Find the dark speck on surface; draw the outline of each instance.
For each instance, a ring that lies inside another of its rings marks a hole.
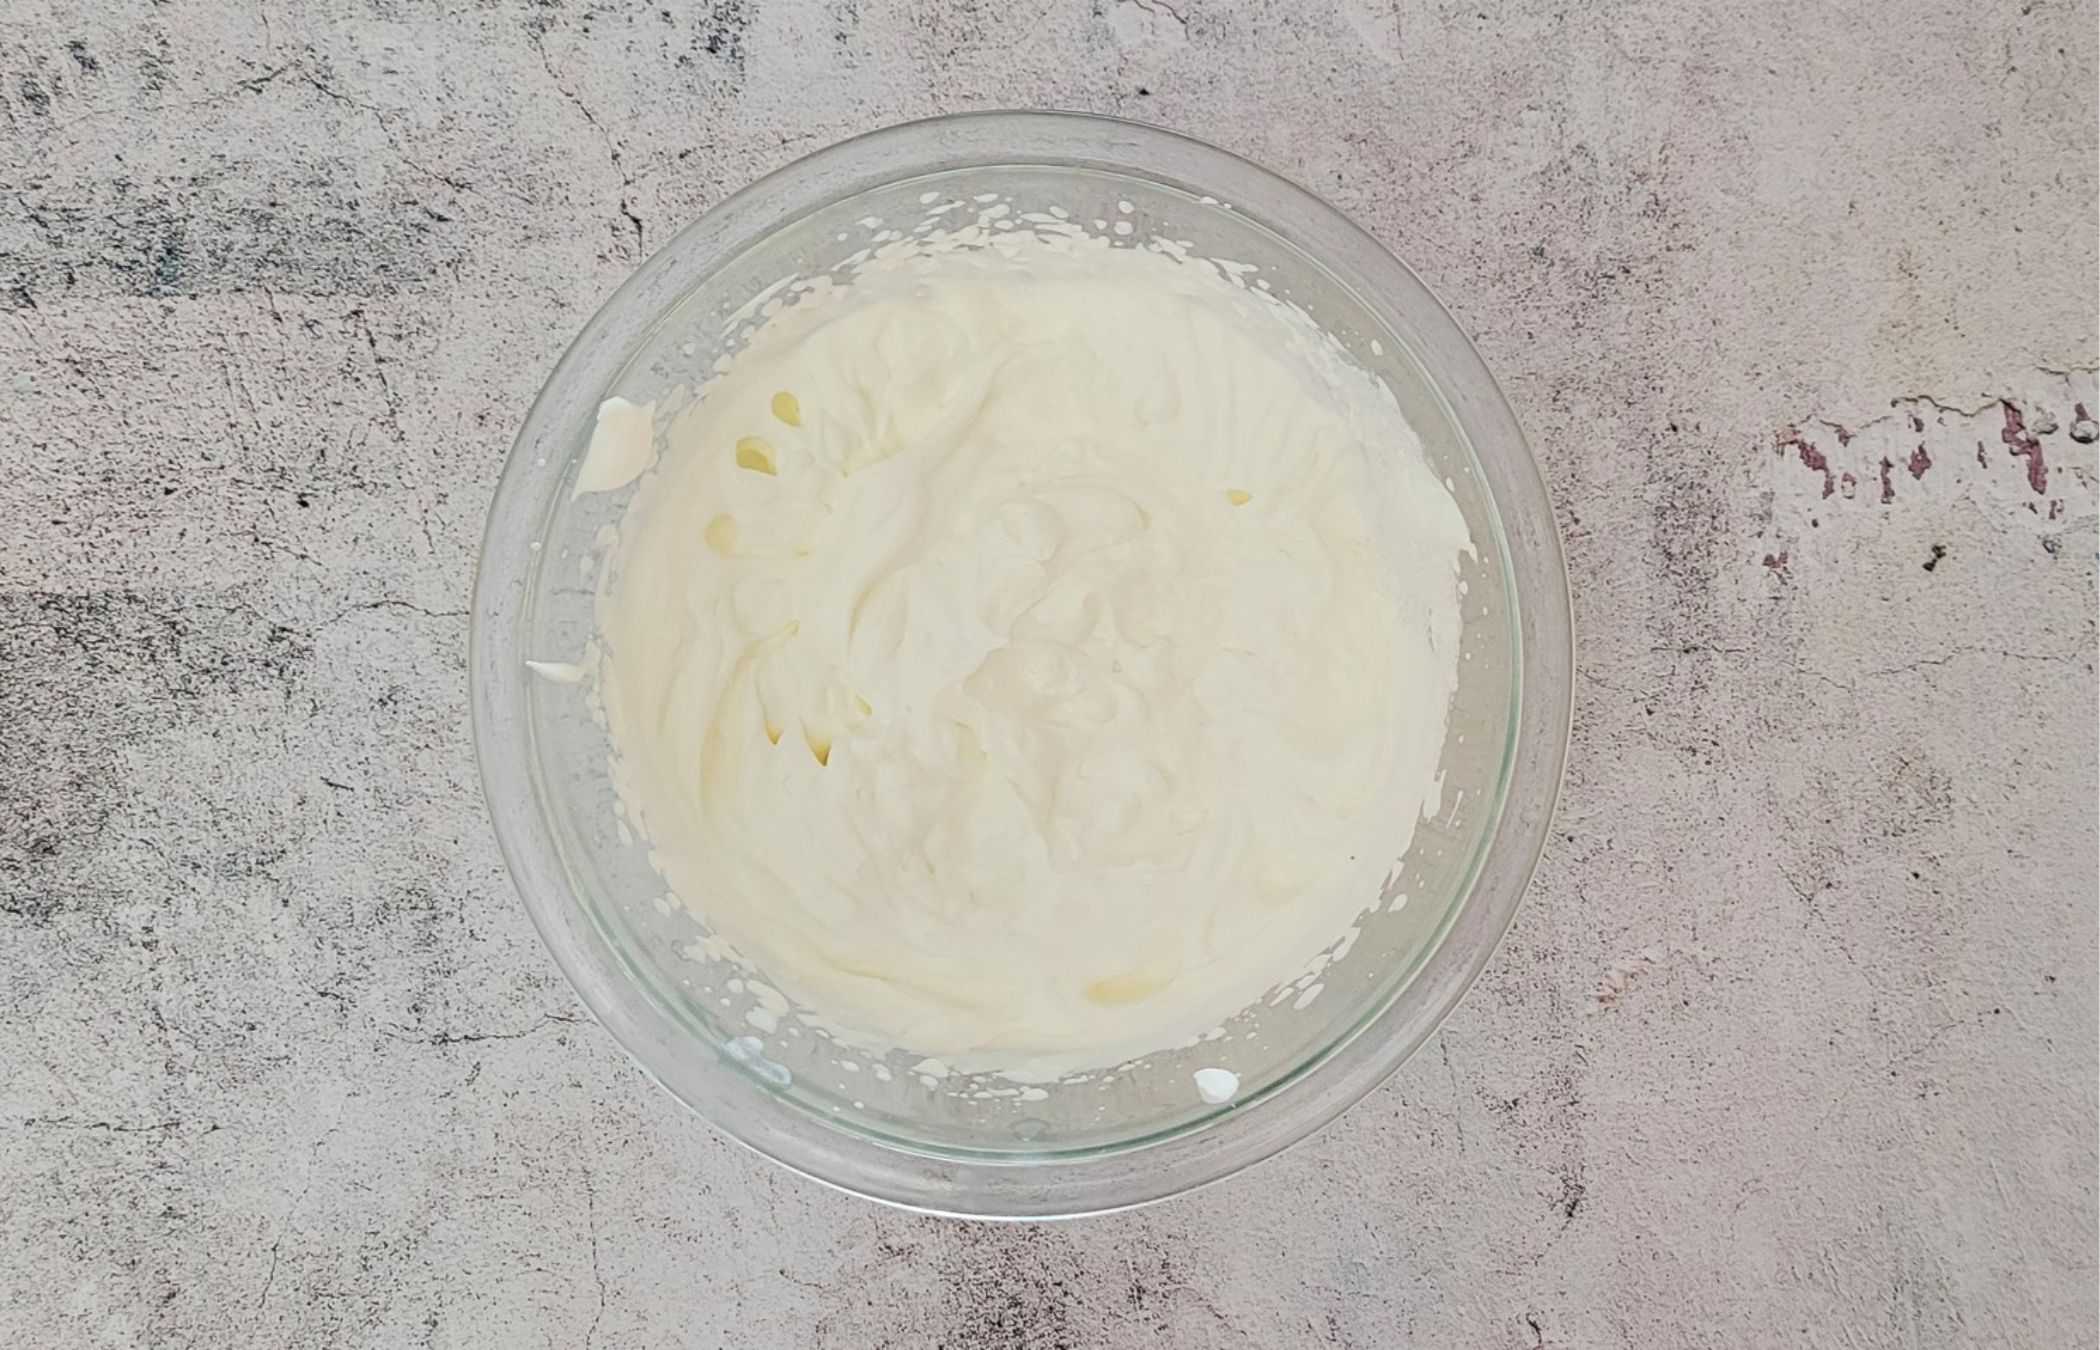
[[[747,0],[716,0],[704,20],[702,45],[707,53],[725,61],[740,71],[745,59],[745,36],[751,20]]]

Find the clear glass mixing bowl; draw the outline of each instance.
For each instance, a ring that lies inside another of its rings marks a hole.
[[[783,1165],[854,1192],[926,1211],[990,1217],[1058,1217],[1137,1205],[1217,1179],[1305,1137],[1378,1084],[1426,1040],[1482,968],[1513,917],[1544,841],[1567,747],[1572,650],[1565,570],[1547,494],[1516,419],[1471,345],[1416,276],[1320,199],[1228,153],[1148,126],[1074,114],[1000,113],[941,118],[878,131],[809,155],[723,202],[649,259],[592,320],[563,357],[529,414],[498,485],[481,554],[472,622],[472,705],[481,775],[500,844],[536,925],[586,1005],[652,1076],[722,1130]],[[725,320],[772,282],[827,270],[869,242],[869,222],[918,217],[925,193],[968,199],[990,192],[1028,209],[1130,222],[1133,244],[1153,235],[1191,241],[1197,253],[1252,263],[1275,293],[1303,308],[1391,387],[1467,517],[1478,554],[1465,568],[1462,676],[1444,749],[1441,814],[1421,824],[1353,945],[1310,983],[1285,984],[1227,1025],[1224,1036],[1081,1081],[1034,1089],[919,1076],[910,1056],[854,1053],[760,1006],[737,972],[706,960],[702,923],[674,904],[616,810],[606,737],[587,686],[540,678],[526,661],[578,661],[593,637],[597,573],[628,494],[571,492],[602,399],[678,403],[725,348]],[[1205,1067],[1236,1073],[1240,1092],[1227,1104],[1206,1103],[1191,1076]]]

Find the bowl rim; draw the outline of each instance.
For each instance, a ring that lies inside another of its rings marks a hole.
[[[1574,634],[1565,559],[1545,477],[1506,395],[1446,306],[1392,251],[1313,192],[1226,149],[1150,124],[1077,111],[997,110],[943,115],[885,126],[826,146],[770,172],[716,204],[658,248],[604,301],[558,360],[528,411],[493,494],[477,560],[469,636],[469,689],[477,772],[504,864],[541,938],[584,1005],[645,1074],[720,1132],[773,1162],[839,1190],[916,1211],[966,1218],[1057,1219],[1127,1209],[1212,1184],[1300,1143],[1380,1085],[1432,1037],[1499,950],[1542,857],[1563,782],[1572,723]],[[1222,177],[1201,187],[1239,205],[1245,194],[1217,192],[1224,179],[1249,184],[1289,216],[1288,240],[1331,271],[1390,330],[1400,315],[1439,351],[1412,353],[1449,410],[1493,502],[1502,563],[1513,599],[1513,707],[1497,798],[1459,894],[1413,975],[1344,1033],[1251,1099],[1187,1129],[1101,1150],[1063,1155],[954,1156],[896,1147],[754,1088],[735,1066],[697,1053],[690,1039],[668,1036],[668,1013],[636,1007],[622,960],[586,915],[543,818],[527,736],[502,732],[521,723],[529,694],[520,623],[528,609],[531,549],[550,477],[559,482],[567,462],[534,452],[543,442],[566,443],[550,407],[556,391],[586,382],[601,392],[646,340],[661,314],[630,318],[636,299],[678,272],[701,278],[772,229],[868,187],[948,169],[1008,164],[1084,166],[1186,188],[1175,176],[1138,162],[1149,152],[1196,160]],[[939,141],[945,136],[991,142],[1000,152],[955,160]],[[842,176],[866,160],[850,189],[833,190],[826,175]],[[1478,447],[1490,438],[1506,452],[1483,458]],[[742,1091],[716,1090],[728,1074]]]

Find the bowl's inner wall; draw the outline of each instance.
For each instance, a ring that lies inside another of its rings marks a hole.
[[[1463,900],[1501,801],[1516,710],[1516,617],[1498,516],[1461,429],[1401,335],[1389,329],[1326,271],[1264,223],[1178,187],[1119,172],[1035,165],[988,165],[911,178],[835,201],[745,249],[693,286],[642,343],[606,395],[658,404],[658,425],[703,382],[717,356],[735,347],[725,316],[782,277],[822,273],[869,243],[869,217],[904,230],[924,217],[923,192],[949,199],[997,192],[1017,213],[1060,207],[1082,222],[1129,220],[1133,244],[1155,235],[1191,242],[1195,253],[1254,264],[1275,294],[1305,309],[1365,367],[1386,380],[1467,519],[1477,553],[1465,563],[1460,687],[1446,728],[1441,813],[1420,823],[1406,858],[1393,860],[1391,893],[1407,897],[1398,909],[1369,894],[1360,938],[1315,981],[1280,988],[1202,1044],[1153,1054],[1140,1065],[1030,1090],[994,1079],[921,1079],[908,1052],[883,1056],[835,1043],[790,1018],[766,1031],[746,1019],[755,1004],[737,969],[701,955],[705,926],[683,906],[665,903],[665,886],[621,818],[609,774],[609,742],[581,687],[535,681],[528,698],[536,793],[580,901],[642,989],[693,1034],[693,1055],[724,1054],[745,1068],[753,1090],[779,1093],[822,1118],[898,1145],[939,1153],[1068,1154],[1115,1147],[1185,1129],[1230,1108],[1206,1105],[1193,1087],[1195,1070],[1216,1067],[1239,1074],[1241,1103],[1292,1078],[1375,1016],[1423,964]],[[611,536],[631,491],[572,498],[568,489],[592,426],[579,417],[569,448],[571,462],[543,523],[529,586],[523,648],[534,660],[577,661],[595,632],[595,599]]]

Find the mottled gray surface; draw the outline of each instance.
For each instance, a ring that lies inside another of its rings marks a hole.
[[[2091,2],[1637,0],[1608,6],[1065,0],[704,5],[8,2],[0,23],[0,1344],[746,1346],[2088,1346],[2095,1343],[2095,464],[2074,404],[2095,411],[2095,13]],[[1045,1230],[909,1218],[826,1192],[741,1155],[643,1080],[572,1000],[511,892],[482,814],[464,713],[464,615],[480,518],[510,437],[559,348],[647,250],[733,187],[823,141],[904,116],[1023,102],[1110,110],[1200,132],[1322,190],[1420,269],[1483,344],[1548,463],[1570,549],[1582,659],[1573,764],[1554,845],[1514,935],[1439,1043],[1320,1138],[1243,1178],[1142,1213]]]

